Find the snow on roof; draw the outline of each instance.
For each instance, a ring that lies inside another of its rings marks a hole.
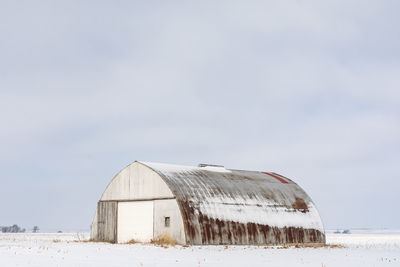
[[[155,170],[161,171],[164,173],[170,173],[185,172],[198,171],[205,170],[219,172],[230,172],[232,171],[226,169],[222,166],[217,166],[215,165],[202,167],[196,166],[191,166],[181,165],[162,163],[149,162],[145,162],[139,161],[141,163],[150,167]]]
[[[220,167],[208,166],[204,167],[186,166],[160,163],[140,162],[157,172],[165,181],[175,195],[183,211],[189,213],[187,217],[197,220],[202,216],[215,220],[266,225],[273,227],[292,227],[317,230],[323,232],[323,225],[316,207],[308,195],[293,181],[277,174],[254,171],[230,170]]]

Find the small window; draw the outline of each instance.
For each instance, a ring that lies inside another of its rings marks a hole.
[[[170,227],[170,217],[164,217],[165,219],[165,227]]]

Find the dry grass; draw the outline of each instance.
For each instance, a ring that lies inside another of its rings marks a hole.
[[[277,249],[302,248],[332,248],[337,249],[346,248],[346,246],[339,244],[335,244],[313,243],[290,243],[288,244],[268,246],[263,246],[263,248],[268,249],[274,248]],[[157,238],[152,239],[149,243],[141,242],[133,239],[123,244],[150,244],[163,247],[163,248],[167,248],[171,246],[175,247],[176,245],[175,241],[171,237],[167,232],[161,236]],[[113,243],[111,242],[97,241],[92,239],[87,240],[76,240],[72,242],[86,242]],[[229,248],[229,244],[222,247],[225,250]],[[190,247],[190,245],[183,245],[182,248]],[[60,242],[60,240],[56,239],[52,242]],[[198,248],[201,249],[201,246]]]
[[[154,239],[151,240],[150,244],[158,245],[164,247],[175,246],[176,244],[174,240],[166,233],[161,236],[161,237]]]
[[[58,243],[62,241],[59,239],[55,239],[51,242],[56,243]]]
[[[83,243],[95,242],[96,243],[112,243],[110,242],[100,241],[92,239],[87,239],[85,240],[80,240],[66,241],[68,242]]]
[[[295,243],[291,244],[285,244],[277,248],[283,249],[292,248],[292,247],[297,248],[345,248],[345,246],[343,245],[337,244],[333,244],[315,243]]]
[[[346,246],[345,245],[337,244],[329,244],[325,245],[325,247],[334,248],[346,248]]]

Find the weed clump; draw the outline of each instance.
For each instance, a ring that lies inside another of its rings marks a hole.
[[[166,233],[161,236],[155,239],[152,239],[150,243],[156,245],[158,245],[162,247],[166,248],[170,246],[175,246],[176,244],[174,240],[169,236],[170,235]]]

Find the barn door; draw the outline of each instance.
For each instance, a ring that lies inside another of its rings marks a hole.
[[[133,240],[139,242],[149,242],[153,237],[153,201],[133,201],[131,202],[119,202],[118,205],[118,243],[124,243],[129,242]]]
[[[98,237],[99,241],[109,242],[116,243],[116,235],[117,227],[116,229],[117,209],[117,202],[107,202],[99,201],[97,210],[98,226]]]

